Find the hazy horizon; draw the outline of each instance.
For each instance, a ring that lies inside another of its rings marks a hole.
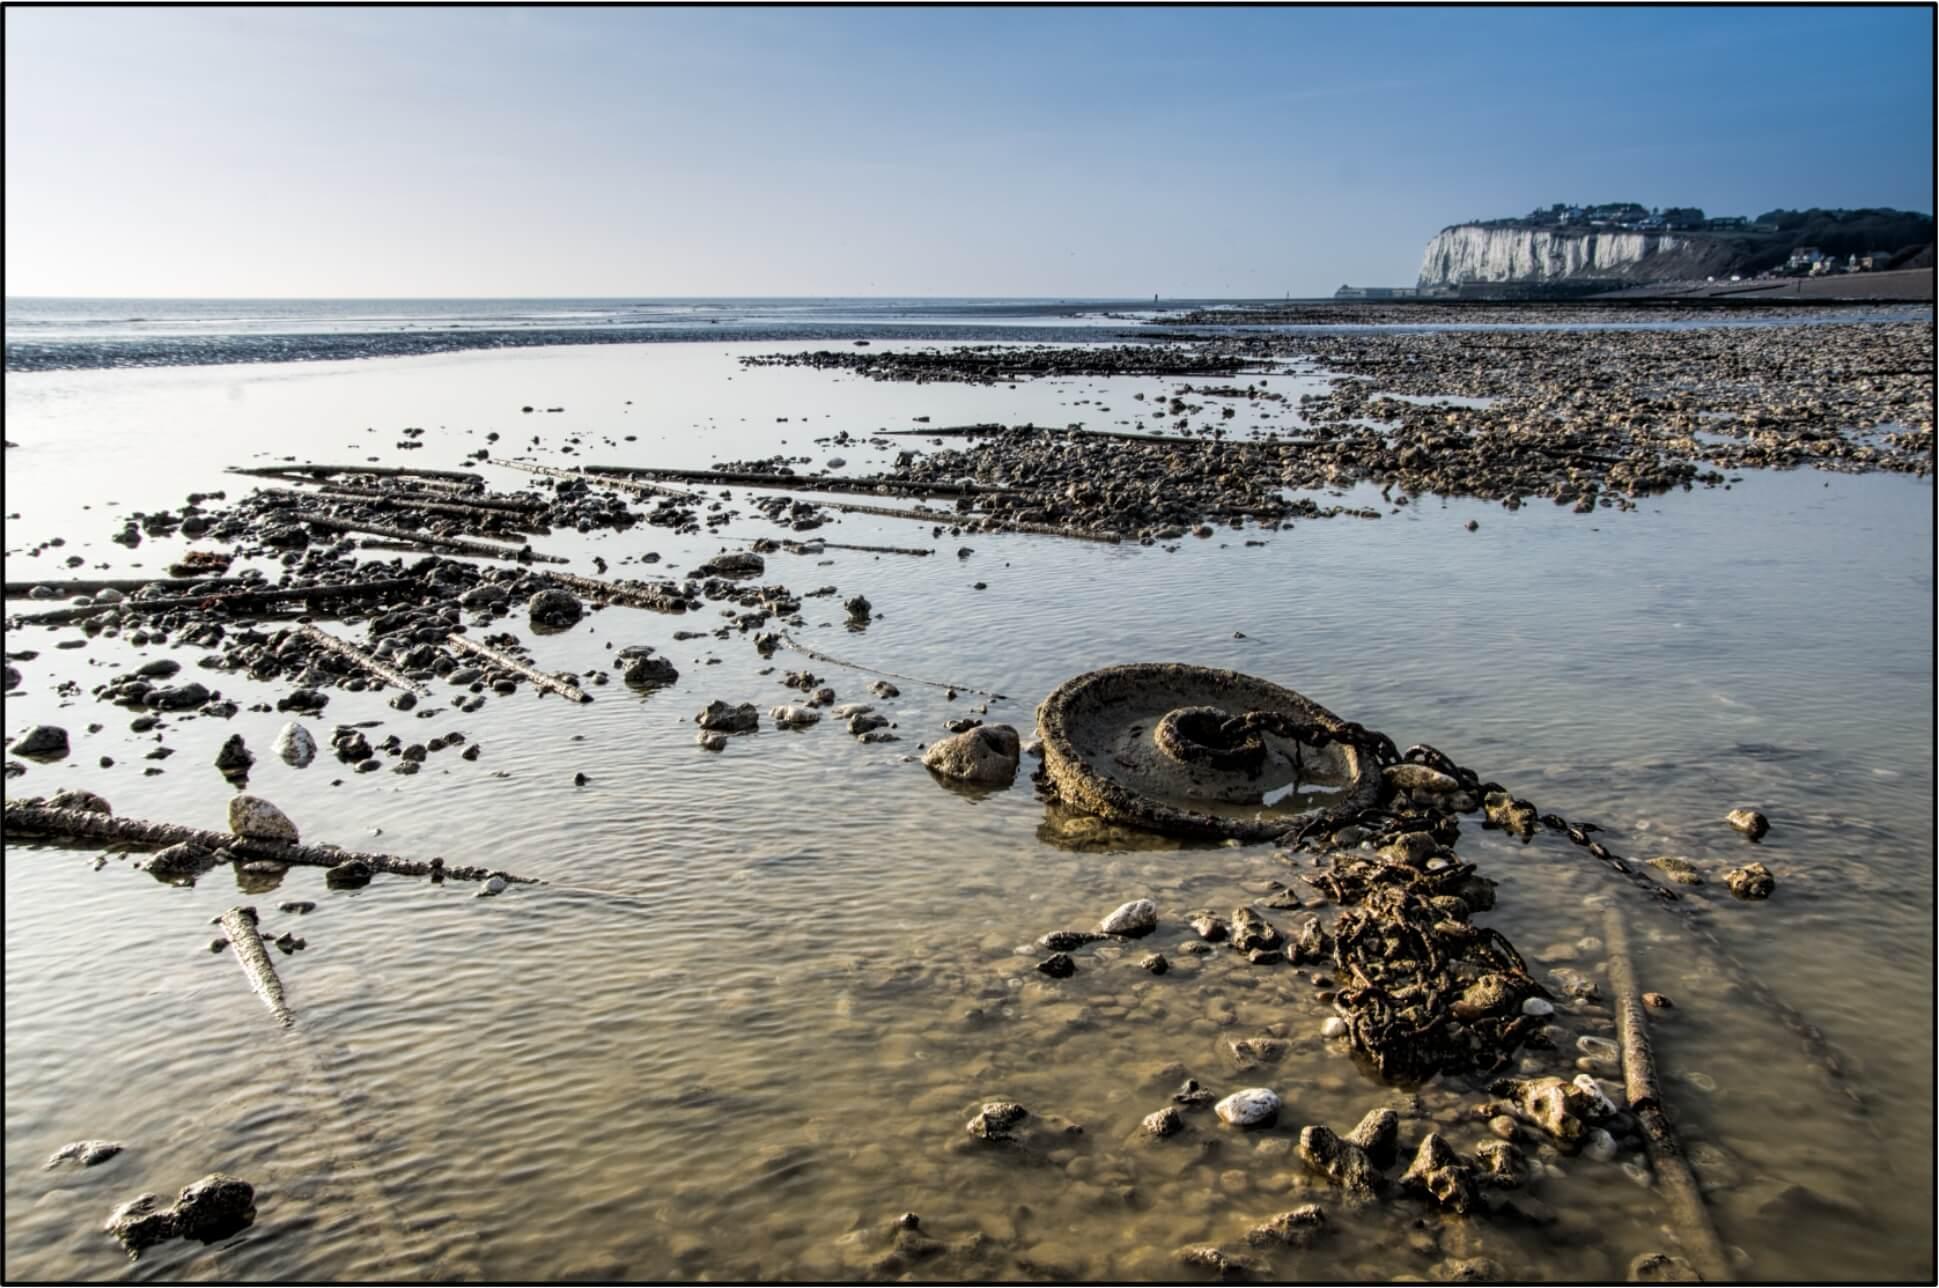
[[[1324,297],[1342,284],[1411,283],[1426,241],[1443,226],[1564,201],[1632,200],[1747,215],[1782,206],[1932,208],[1932,9],[1756,9],[554,10],[8,9],[6,17],[8,298],[305,299],[929,298],[1118,300]]]

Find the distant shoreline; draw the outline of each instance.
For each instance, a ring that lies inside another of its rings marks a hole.
[[[989,307],[981,314],[908,318],[817,316],[788,321],[765,317],[661,320],[647,324],[533,325],[473,316],[458,326],[431,319],[366,330],[330,329],[329,317],[289,316],[293,330],[218,329],[187,333],[169,330],[164,318],[154,331],[40,339],[9,335],[4,356],[7,373],[317,362],[580,345],[695,343],[825,344],[910,343],[1022,343],[1064,345],[1177,341],[1181,328],[1296,327],[1634,325],[1657,323],[1749,323],[1925,303],[1933,299],[1931,271],[1865,275],[1893,279],[1886,294],[1851,297],[1853,279],[1804,279],[1771,283],[1685,284],[1681,291],[1654,287],[1592,297],[1347,300],[1170,301],[1128,313],[1097,303],[1046,317],[1033,305],[1008,313]],[[116,321],[150,326],[151,319],[136,317]]]
[[[1691,284],[1682,289],[1671,289],[1674,284],[1653,284],[1588,298],[1593,302],[1630,300],[1664,302],[1683,302],[1708,300],[1779,304],[1793,300],[1830,303],[1931,302],[1935,300],[1935,273],[1933,269],[1912,269],[1870,273]]]

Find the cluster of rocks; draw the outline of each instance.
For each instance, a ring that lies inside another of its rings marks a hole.
[[[742,364],[749,367],[797,367],[850,372],[873,379],[912,382],[963,382],[987,384],[1043,377],[1157,375],[1168,376],[1229,376],[1256,366],[1225,354],[1206,352],[1183,346],[1152,342],[1125,345],[1067,346],[967,345],[940,350],[893,352],[818,351],[743,357]]]
[[[1887,470],[1923,474],[1932,470],[1931,323],[1906,322],[1664,330],[1538,331],[1328,335],[1270,342],[1277,351],[1312,358],[1345,376],[1324,393],[1303,397],[1300,410],[1329,457],[1335,444],[1358,441],[1372,451],[1342,462],[1342,477],[1368,479],[1406,494],[1476,495],[1515,504],[1541,496],[1587,509],[1602,506],[1632,508],[1636,498],[1691,483],[1724,484],[1728,470],[1808,466],[1841,471]],[[1484,406],[1436,402],[1450,397],[1487,400]],[[1368,420],[1382,427],[1369,442]]]
[[[1724,872],[1721,879],[1732,895],[1744,901],[1759,901],[1769,898],[1776,888],[1775,874],[1762,862],[1752,862]],[[1702,886],[1706,882],[1701,869],[1686,859],[1675,856],[1661,856],[1647,860],[1648,864],[1680,885]],[[1769,832],[1771,824],[1763,813],[1748,807],[1730,810],[1723,821],[1753,842],[1761,841]]]
[[[908,483],[973,480],[993,489],[988,496],[958,498],[955,518],[967,528],[990,520],[1107,532],[1149,543],[1215,535],[1213,526],[1274,528],[1293,521],[1345,514],[1377,517],[1377,512],[1285,495],[1289,487],[1319,487],[1332,480],[1311,471],[1303,449],[1285,443],[1175,437],[1160,440],[1030,428],[998,428],[961,447],[910,455],[891,475]]]
[[[767,716],[778,729],[802,731],[821,723],[824,712],[859,743],[872,744],[900,741],[892,719],[864,701],[837,705],[836,691],[811,671],[786,671],[781,683],[804,694],[802,701],[771,706]],[[692,718],[699,727],[696,741],[705,751],[725,750],[729,736],[752,733],[759,730],[760,712],[753,703],[730,704],[717,698]],[[889,681],[875,680],[869,690],[881,699],[897,697],[901,691]]]
[[[1350,1132],[1339,1134],[1323,1123],[1309,1123],[1298,1129],[1295,1153],[1306,1170],[1352,1206],[1386,1198],[1413,1198],[1438,1211],[1458,1215],[1501,1212],[1518,1206],[1510,1193],[1561,1172],[1544,1159],[1580,1157],[1601,1163],[1614,1160],[1622,1148],[1641,1149],[1635,1119],[1617,1107],[1595,1079],[1585,1074],[1570,1083],[1558,1078],[1504,1079],[1492,1089],[1506,1099],[1480,1102],[1470,1107],[1469,1121],[1486,1123],[1485,1133],[1461,1146],[1455,1128],[1432,1125],[1404,1150],[1402,1121],[1419,1113],[1418,1098],[1404,1095],[1398,1103],[1370,1109]],[[1242,1088],[1219,1099],[1188,1077],[1170,1103],[1142,1120],[1142,1135],[1166,1141],[1189,1130],[1185,1115],[1210,1104],[1222,1125],[1239,1131],[1269,1132],[1280,1125],[1287,1106],[1279,1094],[1266,1086]],[[1245,1241],[1253,1248],[1308,1247],[1329,1228],[1322,1207],[1309,1204],[1275,1216],[1249,1229]],[[1197,1244],[1178,1255],[1183,1264],[1229,1273],[1247,1268],[1244,1253]],[[1498,1267],[1484,1278],[1501,1278]]]
[[[1514,508],[1541,497],[1585,511],[1634,508],[1639,498],[1676,488],[1727,484],[1729,470],[1757,467],[1927,472],[1932,466],[1931,324],[1910,322],[1653,331],[1533,331],[1218,337],[1163,352],[1173,373],[1184,374],[1189,354],[1225,371],[1272,370],[1289,358],[1313,359],[1344,376],[1327,391],[1300,399],[1298,437],[1227,438],[1215,425],[1165,436],[990,426],[971,446],[927,453],[904,452],[888,477],[898,483],[978,487],[990,495],[958,497],[955,515],[964,527],[991,519],[1111,532],[1151,543],[1220,525],[1274,527],[1296,519],[1379,512],[1285,495],[1372,482],[1395,507],[1426,494],[1481,497]],[[976,381],[1008,378],[1011,369],[970,349],[931,353],[782,355],[750,362],[852,368],[877,378]],[[1137,351],[1102,347],[1017,359],[1022,374],[1126,374]],[[1184,401],[1187,385],[1169,401],[1179,431],[1204,404]],[[1200,397],[1261,392],[1257,383],[1248,390],[1196,391]]]

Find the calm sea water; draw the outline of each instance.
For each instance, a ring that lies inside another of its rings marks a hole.
[[[288,361],[419,354],[467,349],[648,341],[881,337],[886,338],[1049,339],[1094,337],[1097,327],[1123,328],[1153,314],[1152,302],[1062,299],[918,298],[783,298],[228,300],[7,298],[5,331],[8,370]]]
[[[251,789],[284,806],[312,839],[495,864],[557,882],[491,899],[402,879],[334,893],[312,869],[244,894],[226,868],[183,890],[88,850],[9,846],[6,878],[6,1274],[20,1278],[853,1277],[870,1274],[897,1212],[985,1251],[914,1266],[916,1276],[1171,1278],[1179,1244],[1241,1241],[1248,1226],[1319,1193],[1288,1150],[1305,1122],[1344,1128],[1391,1095],[1317,1037],[1325,1009],[1293,978],[1217,957],[1156,979],[1108,947],[1051,983],[1019,946],[1143,895],[1162,909],[1155,947],[1172,952],[1190,910],[1247,902],[1288,874],[1266,847],[1181,847],[1048,810],[1024,783],[980,798],[944,790],[906,756],[972,703],[914,683],[884,706],[906,741],[865,747],[833,725],[737,739],[718,757],[693,746],[691,715],[709,700],[784,702],[780,671],[809,666],[853,702],[871,676],[679,631],[709,623],[613,607],[534,645],[544,667],[593,669],[624,644],[655,644],[682,668],[678,686],[645,698],[613,686],[579,709],[521,692],[465,717],[436,700],[404,718],[375,696],[338,693],[314,728],[377,718],[409,740],[460,729],[485,748],[475,765],[441,754],[416,778],[288,768],[266,752],[282,717],[245,710],[283,692],[227,673],[209,681],[245,705],[235,720],[175,722],[159,777],[121,712],[52,691],[62,676],[88,687],[150,655],[197,656],[28,629],[8,633],[28,685],[5,701],[7,733],[52,720],[74,734],[74,755],[9,783],[9,794],[87,785],[126,814],[219,826],[229,789],[209,762],[231,732],[259,753]],[[808,601],[806,639],[836,657],[1009,694],[988,715],[1028,730],[1035,703],[1071,674],[1123,660],[1185,660],[1262,674],[1406,742],[1426,740],[1566,816],[1602,822],[1621,854],[1686,856],[1714,874],[1754,855],[1778,874],[1776,898],[1742,905],[1713,882],[1694,897],[1716,934],[1841,1047],[1872,1108],[1860,1121],[1681,927],[1559,840],[1523,847],[1469,827],[1461,850],[1502,883],[1496,924],[1539,966],[1601,972],[1604,908],[1626,913],[1645,986],[1676,998],[1655,1024],[1666,1087],[1726,1243],[1742,1248],[1750,1279],[1931,1278],[1933,1241],[1933,484],[1796,471],[1646,501],[1635,515],[1425,499],[1397,514],[1190,540],[1174,551],[1005,536],[929,539],[926,527],[853,515],[820,531],[832,541],[937,546],[937,557],[774,555],[768,579],[842,594]],[[826,458],[817,435],[987,420],[1128,426],[1169,381],[1076,379],[1008,387],[902,386],[735,362],[776,347],[694,344],[458,353],[384,361],[8,375],[7,578],[165,565],[184,543],[110,544],[119,514],[228,484],[221,467],[290,457],[452,465],[497,430],[496,452],[552,461],[690,465],[780,451]],[[1426,1221],[1412,1203],[1328,1209],[1339,1234],[1306,1253],[1260,1254],[1268,1276],[1328,1279],[1423,1275],[1443,1256],[1490,1255],[1515,1278],[1621,1278],[1632,1256],[1670,1246],[1662,1200],[1615,1165],[1559,1159],[1567,1175],[1538,1185],[1545,1223]],[[258,1184],[258,1223],[222,1245],[168,1244],[131,1266],[98,1227],[114,1204],[219,1168]],[[313,898],[303,954],[279,960],[298,1032],[281,1039],[206,923],[227,905]],[[1278,1129],[1144,1142],[1136,1125],[1170,1094],[1176,1061],[1217,1090],[1270,1084],[1289,1104]],[[964,1120],[995,1097],[1084,1123],[1082,1139],[1036,1159],[965,1150]],[[722,545],[647,528],[534,542],[625,575],[648,550],[683,569]],[[1407,1140],[1434,1125],[1464,1148],[1482,1136],[1465,1085],[1432,1084]],[[49,1151],[85,1135],[126,1141],[126,1154],[88,1173],[41,1170]],[[1227,1042],[1274,1031],[1293,1040],[1283,1064],[1241,1071]],[[1720,821],[1734,805],[1763,808],[1774,832],[1754,850]],[[879,614],[862,634],[842,628],[839,598],[861,591]],[[838,449],[855,474],[877,470],[900,443]],[[1244,411],[1237,426],[1290,427],[1279,405]],[[774,530],[744,515],[723,532],[747,540]],[[423,451],[395,452],[403,426],[424,426]]]
[[[347,300],[164,300],[7,297],[5,304],[6,371],[26,371],[319,361],[423,355],[471,350],[658,342],[918,340],[1070,342],[1156,338],[1149,326],[1197,309],[1276,303],[1272,301],[934,298],[396,299]],[[1931,318],[1931,308],[1917,305],[1793,314],[1797,320]],[[1335,323],[1240,328],[1247,331],[1358,331],[1365,326]],[[1545,324],[1523,320],[1512,323],[1476,322],[1462,328],[1582,326],[1580,322]],[[1618,329],[1666,325],[1612,319],[1591,324]],[[1758,321],[1723,319],[1667,325],[1759,325]]]

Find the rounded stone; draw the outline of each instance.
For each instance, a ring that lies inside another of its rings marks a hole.
[[[228,820],[231,833],[246,838],[298,843],[299,835],[296,825],[276,806],[260,798],[244,794],[231,798],[228,808]]]
[[[177,1230],[182,1237],[208,1241],[225,1237],[248,1224],[254,1215],[254,1188],[250,1183],[226,1174],[212,1173],[183,1188],[174,1207]]]
[[[58,726],[42,725],[31,729],[10,747],[11,754],[30,757],[51,759],[67,755],[69,751],[69,740],[67,732]]]
[[[1165,1138],[1183,1130],[1185,1124],[1182,1117],[1176,1108],[1169,1106],[1145,1117],[1142,1121],[1142,1129],[1154,1137]]]
[[[984,725],[935,741],[924,751],[922,762],[931,772],[945,778],[977,785],[996,786],[1007,784],[1013,780],[1019,763],[1020,739],[1014,728],[1006,725]]]
[[[1746,808],[1741,808],[1730,811],[1725,820],[1735,829],[1754,840],[1759,840],[1769,832],[1769,822],[1761,812]]]
[[[1276,1121],[1282,1105],[1280,1097],[1268,1088],[1247,1088],[1235,1092],[1218,1101],[1214,1108],[1218,1118],[1229,1125],[1243,1128],[1269,1126]]]
[[[282,726],[273,744],[274,751],[284,762],[295,767],[306,767],[316,756],[317,745],[312,735],[299,722],[291,721]]]
[[[1103,934],[1130,937],[1139,937],[1148,934],[1158,926],[1158,915],[1156,907],[1150,900],[1142,898],[1124,903],[1107,915],[1099,924],[1099,929]]]
[[[535,593],[528,601],[527,607],[531,622],[536,626],[559,628],[569,627],[578,621],[583,612],[583,607],[577,597],[563,590],[547,589]]]

